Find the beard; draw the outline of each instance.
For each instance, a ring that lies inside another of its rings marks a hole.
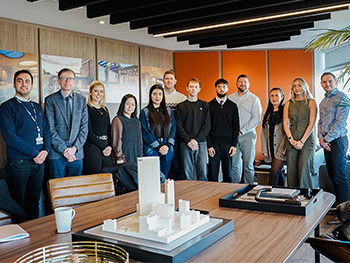
[[[217,93],[217,97],[220,98],[224,98],[227,94],[227,92],[223,94],[221,94],[217,92],[215,93]]]
[[[247,91],[249,89],[246,87],[238,87],[238,90],[243,93]]]

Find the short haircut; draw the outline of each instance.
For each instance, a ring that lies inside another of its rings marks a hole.
[[[335,81],[336,79],[337,81],[337,79],[333,73],[329,72],[324,72],[326,73],[323,73],[321,77],[321,82],[322,80],[322,78],[327,75],[329,75],[333,77]]]
[[[224,84],[228,86],[229,85],[228,81],[222,78],[218,79],[215,83],[215,87],[217,87],[217,85],[222,84]]]
[[[60,75],[64,72],[69,72],[73,73],[74,77],[76,76],[74,71],[72,69],[66,68],[64,68],[59,71],[57,76],[58,76],[59,79],[60,77]]]
[[[14,84],[16,81],[16,77],[17,79],[18,75],[24,73],[30,75],[31,79],[31,83],[33,84],[33,77],[31,73],[27,70],[20,70],[16,72],[15,71],[14,78]]]
[[[172,70],[167,70],[163,75],[163,79],[164,79],[166,74],[172,74],[176,80],[175,72]]]
[[[249,79],[247,75],[246,74],[242,74],[237,77],[237,80],[238,82],[239,78],[247,78],[249,82]]]
[[[196,78],[194,78],[190,79],[187,83],[187,88],[190,82],[194,82],[198,83],[201,88],[201,81],[200,80]]]

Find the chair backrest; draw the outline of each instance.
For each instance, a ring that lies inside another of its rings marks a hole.
[[[115,195],[114,185],[113,180],[112,174],[108,173],[103,174],[95,174],[91,175],[79,176],[68,177],[56,179],[52,179],[48,181],[48,185],[49,197],[51,205],[52,210],[58,207],[66,206],[75,207],[80,206],[84,204],[90,203],[111,197]]]

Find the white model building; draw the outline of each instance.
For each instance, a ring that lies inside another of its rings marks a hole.
[[[161,198],[160,195],[161,191],[160,184],[160,169],[159,156],[155,157],[142,157],[138,158],[138,181],[139,199],[138,212],[140,216],[146,216],[152,212],[152,205],[155,203],[159,203]]]
[[[179,199],[179,212],[175,212],[175,197],[174,180],[165,180],[165,194],[160,192],[160,172],[159,157],[142,157],[138,159],[138,177],[139,203],[137,207],[138,214],[126,217],[116,220],[105,220],[101,230],[105,231],[159,242],[168,243],[179,238],[193,230],[209,222],[210,218],[208,215],[203,215],[198,211],[190,210],[190,201]]]

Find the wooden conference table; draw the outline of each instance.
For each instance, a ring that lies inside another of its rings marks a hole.
[[[334,195],[327,193],[323,193],[323,198],[315,208],[306,216],[290,215],[219,207],[218,199],[244,186],[239,184],[191,181],[176,181],[175,186],[176,196],[176,203],[179,198],[191,201],[191,209],[211,211],[209,216],[230,219],[234,219],[234,231],[230,233],[220,240],[190,259],[188,262],[284,262],[293,255],[317,226],[335,201]],[[30,238],[7,243],[0,243],[0,263],[13,262],[22,255],[32,250],[48,245],[71,241],[71,234],[55,234],[56,229],[54,215],[50,215],[45,217],[23,223],[20,225],[30,234]],[[137,191],[91,204],[76,208],[76,215],[73,220],[72,231],[75,232],[102,223],[104,219],[115,218],[133,212],[138,201]]]

